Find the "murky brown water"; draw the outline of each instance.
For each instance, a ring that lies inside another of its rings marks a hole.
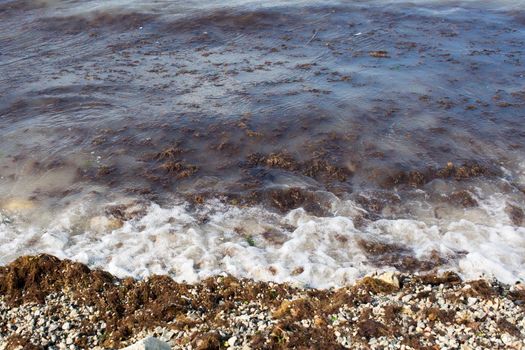
[[[27,252],[49,251],[136,275],[165,271],[189,279],[223,271],[250,277],[283,280],[302,267],[299,282],[315,285],[327,285],[323,273],[334,275],[337,285],[380,266],[416,271],[448,266],[466,274],[491,273],[503,279],[521,279],[525,244],[523,221],[524,194],[525,98],[524,74],[525,15],[516,1],[489,8],[481,3],[396,3],[284,2],[261,6],[252,3],[204,6],[200,3],[124,2],[0,1],[0,199],[5,217],[2,262]],[[162,248],[154,229],[165,225],[168,250],[152,260],[150,255]],[[333,237],[321,255],[306,241]],[[237,259],[251,249],[259,265],[255,267]],[[127,250],[125,235],[133,236],[142,248],[135,252]],[[490,256],[487,245],[500,244],[501,255]],[[193,240],[188,224],[201,236],[214,243]],[[137,267],[130,263],[136,255],[144,254]],[[302,244],[295,245],[301,230],[305,230]],[[172,213],[152,214],[156,210],[176,210]],[[45,238],[56,233],[58,242]],[[509,257],[502,252],[512,246]]]

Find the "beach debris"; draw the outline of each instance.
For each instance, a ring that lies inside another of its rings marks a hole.
[[[390,57],[387,51],[381,50],[377,50],[379,51],[370,51],[369,54],[371,57],[380,58],[388,58]]]

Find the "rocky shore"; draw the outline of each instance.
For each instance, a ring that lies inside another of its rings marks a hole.
[[[154,336],[168,343],[175,349],[283,349],[287,348],[330,349],[525,349],[525,289],[520,285],[508,286],[490,280],[462,281],[455,273],[425,276],[388,274],[366,277],[350,287],[329,290],[299,289],[289,285],[238,279],[228,276],[217,276],[193,285],[177,283],[167,276],[153,276],[146,280],[118,279],[103,271],[91,270],[85,265],[47,255],[22,257],[0,269],[0,349],[95,349],[122,348],[146,336]]]

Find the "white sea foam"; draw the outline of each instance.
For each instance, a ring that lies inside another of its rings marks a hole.
[[[360,247],[358,240],[372,240],[400,244],[414,251],[415,257],[424,258],[434,251],[450,260],[439,269],[458,271],[464,278],[493,277],[507,283],[525,280],[525,228],[512,226],[505,212],[505,196],[495,195],[481,201],[476,214],[458,219],[443,218],[439,220],[417,219],[380,219],[361,229],[356,228],[352,218],[360,209],[352,202],[333,199],[333,217],[315,217],[300,209],[293,210],[286,215],[275,214],[260,207],[240,208],[226,205],[217,200],[210,201],[197,212],[184,203],[164,208],[154,203],[150,203],[144,216],[126,221],[122,227],[112,227],[111,220],[100,216],[89,218],[89,210],[81,206],[74,207],[58,216],[43,228],[24,226],[19,222],[21,218],[3,216],[0,228],[0,263],[5,264],[22,254],[48,253],[82,262],[94,267],[100,267],[118,276],[133,276],[141,279],[152,274],[169,274],[178,281],[194,282],[215,274],[228,273],[234,276],[293,283],[298,285],[324,288],[350,284],[358,278],[378,270]],[[386,265],[385,270],[395,269]]]

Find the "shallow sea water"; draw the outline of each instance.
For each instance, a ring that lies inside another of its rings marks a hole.
[[[177,280],[194,282],[220,272],[262,280],[285,281],[308,287],[342,286],[374,271],[395,270],[414,273],[454,269],[465,278],[494,277],[508,283],[525,280],[525,129],[522,122],[525,115],[525,1],[355,1],[228,1],[0,1],[0,263],[5,264],[22,255],[46,252],[86,263],[121,276],[143,277],[166,272]]]

